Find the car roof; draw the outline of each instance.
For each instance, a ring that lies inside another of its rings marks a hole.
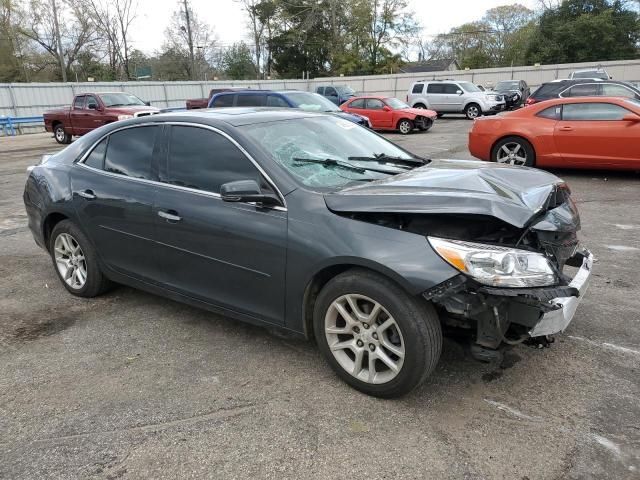
[[[159,120],[169,122],[173,121],[201,123],[214,126],[220,123],[225,123],[232,126],[237,126],[275,121],[293,120],[298,119],[325,116],[325,114],[294,109],[286,109],[274,107],[228,107],[224,108],[200,109],[176,112],[170,112],[149,116],[142,117],[128,122],[137,123],[152,123]]]
[[[576,70],[572,73],[576,73],[591,72],[591,71],[598,72],[603,72],[605,71],[604,68],[600,67],[596,67],[592,68],[589,68]]]
[[[533,105],[535,106],[546,107],[551,107],[556,105],[560,105],[574,103],[614,103],[618,104],[626,102],[631,99],[624,97],[600,96],[586,96],[582,97],[563,97],[550,99]]]
[[[351,102],[358,99],[364,99],[368,98],[379,99],[383,100],[388,98],[392,98],[392,97],[381,95],[357,95],[359,96],[350,97],[352,98],[348,100]]]

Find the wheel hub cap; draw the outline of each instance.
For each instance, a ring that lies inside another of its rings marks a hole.
[[[398,324],[383,306],[371,298],[357,294],[347,294],[338,298],[330,305],[325,317],[325,334],[330,350],[342,368],[358,379],[367,383],[376,384],[386,383],[396,377],[402,368],[405,355],[405,346]]]

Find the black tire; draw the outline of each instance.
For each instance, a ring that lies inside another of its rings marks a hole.
[[[79,227],[69,220],[64,220],[55,225],[49,240],[49,250],[55,271],[62,284],[71,294],[82,297],[95,297],[107,291],[113,285],[103,274],[99,265],[97,255],[93,246]],[[84,259],[87,274],[85,284],[80,288],[73,288],[64,280],[56,262],[54,249],[55,250],[56,239],[63,233],[69,235],[76,241],[84,255]]]
[[[399,397],[408,393],[421,384],[435,368],[442,350],[442,334],[440,322],[436,312],[430,303],[406,293],[402,288],[382,275],[367,270],[353,269],[336,276],[326,284],[317,297],[314,309],[314,327],[315,335],[320,350],[331,367],[344,381],[354,388],[369,395],[385,398]],[[325,330],[325,319],[334,301],[347,294],[365,296],[379,303],[394,319],[400,332],[405,351],[403,363],[395,377],[385,383],[370,383],[357,378],[343,368],[330,349]]]
[[[419,103],[416,104],[412,107],[414,108],[421,109],[425,109],[427,108],[425,104]]]
[[[478,104],[474,103],[470,103],[465,107],[464,111],[466,118],[472,120],[476,118],[477,118],[482,115],[482,110],[480,106]]]
[[[429,130],[432,126],[433,125],[433,121],[432,120],[427,118],[422,122],[418,124],[418,129],[423,132],[425,132]]]
[[[72,139],[71,135],[66,132],[63,125],[61,124],[57,124],[54,128],[54,137],[57,143],[62,144],[67,144],[71,143],[71,139]]]
[[[511,163],[511,164],[529,167],[534,167],[535,165],[536,155],[533,146],[524,138],[516,136],[509,136],[501,139],[494,145],[491,151],[491,161],[501,163],[510,163],[499,159],[499,153],[504,146],[507,146],[509,150],[511,145],[520,145],[520,147],[526,156],[524,163]]]
[[[408,119],[402,119],[398,121],[397,128],[400,133],[404,135],[410,134],[414,129],[415,127],[414,122]]]

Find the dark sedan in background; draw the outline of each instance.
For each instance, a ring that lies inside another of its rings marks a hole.
[[[504,98],[505,98],[506,108],[510,108],[519,107],[526,102],[531,93],[530,88],[524,80],[506,80],[504,81],[499,81],[496,85],[494,89],[497,92],[503,94]]]
[[[565,330],[591,275],[592,256],[578,247],[579,217],[564,181],[544,171],[471,161],[427,160],[409,153],[366,128],[337,117],[291,109],[228,109],[155,115],[111,124],[92,132],[30,170],[23,195],[29,226],[37,243],[46,250],[64,287],[73,295],[90,298],[106,291],[115,281],[253,323],[278,326],[315,339],[331,367],[350,385],[373,396],[390,397],[404,394],[420,384],[437,365],[442,346],[441,324],[470,328],[475,348],[488,350]]]

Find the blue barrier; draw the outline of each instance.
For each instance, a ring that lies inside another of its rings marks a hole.
[[[39,123],[44,123],[43,116],[23,117],[4,117],[0,116],[0,125],[4,134],[4,135],[8,135],[15,136],[16,134],[15,126],[20,124]]]

